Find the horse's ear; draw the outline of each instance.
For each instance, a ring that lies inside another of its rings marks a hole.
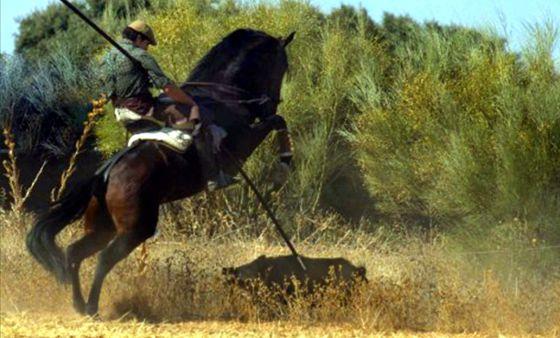
[[[283,46],[286,47],[292,42],[296,33],[295,31],[291,33],[283,40]]]

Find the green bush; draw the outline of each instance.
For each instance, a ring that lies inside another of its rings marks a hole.
[[[93,69],[88,66],[79,66],[71,61],[65,52],[61,51],[48,55],[38,62],[26,61],[18,55],[10,56],[0,62],[0,129],[9,124],[16,138],[17,152],[36,153],[40,152],[61,155],[67,153],[72,150],[77,136],[81,133],[82,123],[88,111],[88,103],[99,91],[99,85],[95,78]]]
[[[509,53],[505,40],[493,33],[456,26],[444,26],[435,22],[419,23],[408,17],[386,14],[382,22],[374,23],[364,10],[343,6],[327,16],[306,2],[295,0],[241,3],[234,1],[185,0],[118,1],[108,6],[103,2],[90,0],[83,4],[112,34],[117,34],[126,21],[138,16],[153,26],[159,42],[151,51],[167,73],[177,82],[183,82],[198,60],[227,34],[240,27],[261,29],[275,36],[284,36],[296,30],[296,38],[288,49],[290,69],[283,85],[280,113],[289,122],[295,146],[295,168],[288,183],[279,194],[270,195],[271,200],[290,216],[337,211],[344,216],[361,215],[366,205],[372,206],[384,216],[441,227],[475,242],[486,235],[507,240],[517,228],[524,238],[544,238],[552,244],[560,241],[557,225],[560,220],[560,86],[551,51],[558,33],[552,23],[532,27],[533,35],[521,54]],[[116,123],[110,107],[96,129],[98,148],[108,155],[119,149],[127,142],[124,129]],[[267,141],[245,165],[261,189],[268,190],[267,178],[274,162],[273,142]],[[218,196],[220,207],[254,214],[257,207],[246,187],[241,186]],[[73,41],[80,38],[69,29],[57,28],[55,34],[26,40],[40,54],[44,40]],[[98,58],[103,52],[95,44],[85,47],[76,41],[67,53],[72,61],[84,48],[90,53],[87,59]],[[65,79],[71,86],[64,90],[77,89],[75,99],[88,86]],[[362,194],[363,186],[370,194]]]
[[[179,1],[174,9],[162,11],[155,15],[146,14],[146,19],[157,33],[159,44],[152,51],[166,72],[178,82],[184,81],[196,62],[214,45],[230,32],[240,27],[248,27],[263,30],[275,36],[285,36],[292,31],[296,31],[296,40],[289,47],[290,71],[283,87],[283,101],[279,113],[286,117],[291,128],[295,143],[296,170],[284,193],[284,201],[294,210],[309,212],[318,211],[319,207],[329,207],[322,202],[335,199],[325,198],[325,193],[332,182],[354,164],[353,158],[342,155],[349,151],[347,144],[340,133],[358,111],[349,98],[358,74],[357,64],[368,58],[382,58],[382,48],[377,44],[371,42],[371,25],[361,24],[362,20],[369,20],[366,15],[352,17],[356,25],[347,31],[339,26],[340,17],[329,21],[314,7],[298,1],[283,1],[278,4],[259,3],[241,6],[230,1],[202,10],[197,1]],[[271,143],[267,143],[250,160],[247,167],[252,176],[261,178],[264,186],[273,157]],[[97,133],[105,150],[112,153],[116,148],[108,149],[107,145],[119,145],[111,141],[116,137],[108,127],[100,126]],[[247,201],[243,196],[234,196],[234,200]],[[113,131],[121,135],[122,131]]]
[[[395,215],[415,215],[450,224],[454,221],[478,215],[488,216],[495,222],[516,217],[537,221],[547,219],[559,220],[560,165],[560,88],[552,57],[552,43],[555,38],[551,26],[538,27],[534,32],[535,46],[531,46],[519,58],[503,49],[497,37],[487,36],[482,44],[477,36],[459,31],[451,35],[442,35],[425,28],[410,45],[404,44],[396,50],[399,70],[391,90],[384,96],[373,72],[363,71],[361,82],[365,86],[357,86],[354,99],[361,112],[354,126],[352,139],[369,191],[380,200],[379,206],[384,212]],[[538,231],[554,232],[560,234],[549,225],[543,225]]]
[[[106,43],[100,36],[69,9],[61,3],[53,3],[43,10],[38,10],[20,20],[19,29],[16,40],[16,52],[24,56],[29,60],[37,61],[60,49],[64,49],[66,56],[75,63],[82,65],[88,64],[91,59]],[[74,2],[75,6],[110,33],[119,34],[126,22],[131,21],[140,11],[153,8],[164,7],[167,0],[117,0],[111,1],[85,0]]]

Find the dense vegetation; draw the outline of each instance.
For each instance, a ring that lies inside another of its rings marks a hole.
[[[297,30],[296,39],[289,49],[290,71],[284,84],[280,112],[288,120],[295,143],[295,168],[288,184],[270,198],[290,217],[333,213],[371,228],[384,223],[443,230],[462,238],[462,244],[488,237],[484,245],[515,241],[522,245],[560,243],[560,77],[551,53],[558,33],[552,22],[531,27],[532,36],[523,52],[513,53],[507,49],[507,41],[493,33],[456,26],[443,26],[435,22],[419,23],[409,18],[386,14],[382,22],[373,22],[364,10],[343,6],[327,16],[303,1],[241,4],[234,1],[178,0],[142,1],[117,1],[107,8],[104,1],[89,0],[81,3],[83,9],[116,36],[125,21],[137,16],[145,18],[155,29],[159,42],[153,53],[167,73],[178,82],[184,81],[198,59],[227,33],[239,27],[252,27],[280,36]],[[11,55],[2,61],[1,81],[2,113],[5,118],[9,103],[24,99],[38,110],[49,100],[53,100],[52,110],[66,112],[65,118],[79,120],[81,115],[62,107],[83,105],[95,90],[92,72],[81,72],[77,65],[95,64],[106,45],[59,5],[54,4],[21,20],[17,49],[26,60]],[[125,135],[109,113],[105,115],[97,128],[98,147],[108,155],[123,145]],[[239,213],[254,213],[255,207],[247,190],[241,187],[220,195],[214,206]],[[265,190],[273,157],[272,144],[265,144],[246,166]],[[65,58],[47,58],[66,43]],[[68,59],[63,72],[52,74],[62,63]],[[41,74],[42,65],[56,65]],[[44,94],[39,101],[30,100],[38,93]],[[18,85],[35,89],[24,93]],[[13,121],[28,119],[19,113]],[[52,92],[45,92],[45,84],[51,84]],[[18,123],[17,130],[25,130],[25,124]],[[16,81],[16,76],[23,76],[27,81]],[[66,95],[70,88],[75,95]]]

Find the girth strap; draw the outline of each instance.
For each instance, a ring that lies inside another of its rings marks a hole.
[[[123,149],[106,161],[96,170],[95,175],[98,175],[103,177],[103,183],[107,183],[110,171],[119,160],[128,152],[134,149],[138,146],[138,143]]]

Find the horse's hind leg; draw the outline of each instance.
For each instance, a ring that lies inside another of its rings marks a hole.
[[[128,206],[121,217],[114,214],[119,210],[111,211],[117,230],[117,235],[100,254],[98,260],[94,278],[86,307],[86,313],[93,316],[97,314],[99,299],[103,282],[106,276],[117,263],[128,256],[135,248],[155,233],[158,215],[158,207],[157,203],[146,203],[147,205]]]
[[[101,250],[105,247],[114,236],[115,232],[114,226],[105,207],[100,206],[98,200],[94,197],[90,202],[86,211],[85,218],[85,228],[86,234],[67,248],[66,256],[67,262],[67,271],[69,272],[72,285],[73,301],[74,308],[80,313],[85,313],[85,303],[82,295],[79,274],[80,266],[83,260]]]

